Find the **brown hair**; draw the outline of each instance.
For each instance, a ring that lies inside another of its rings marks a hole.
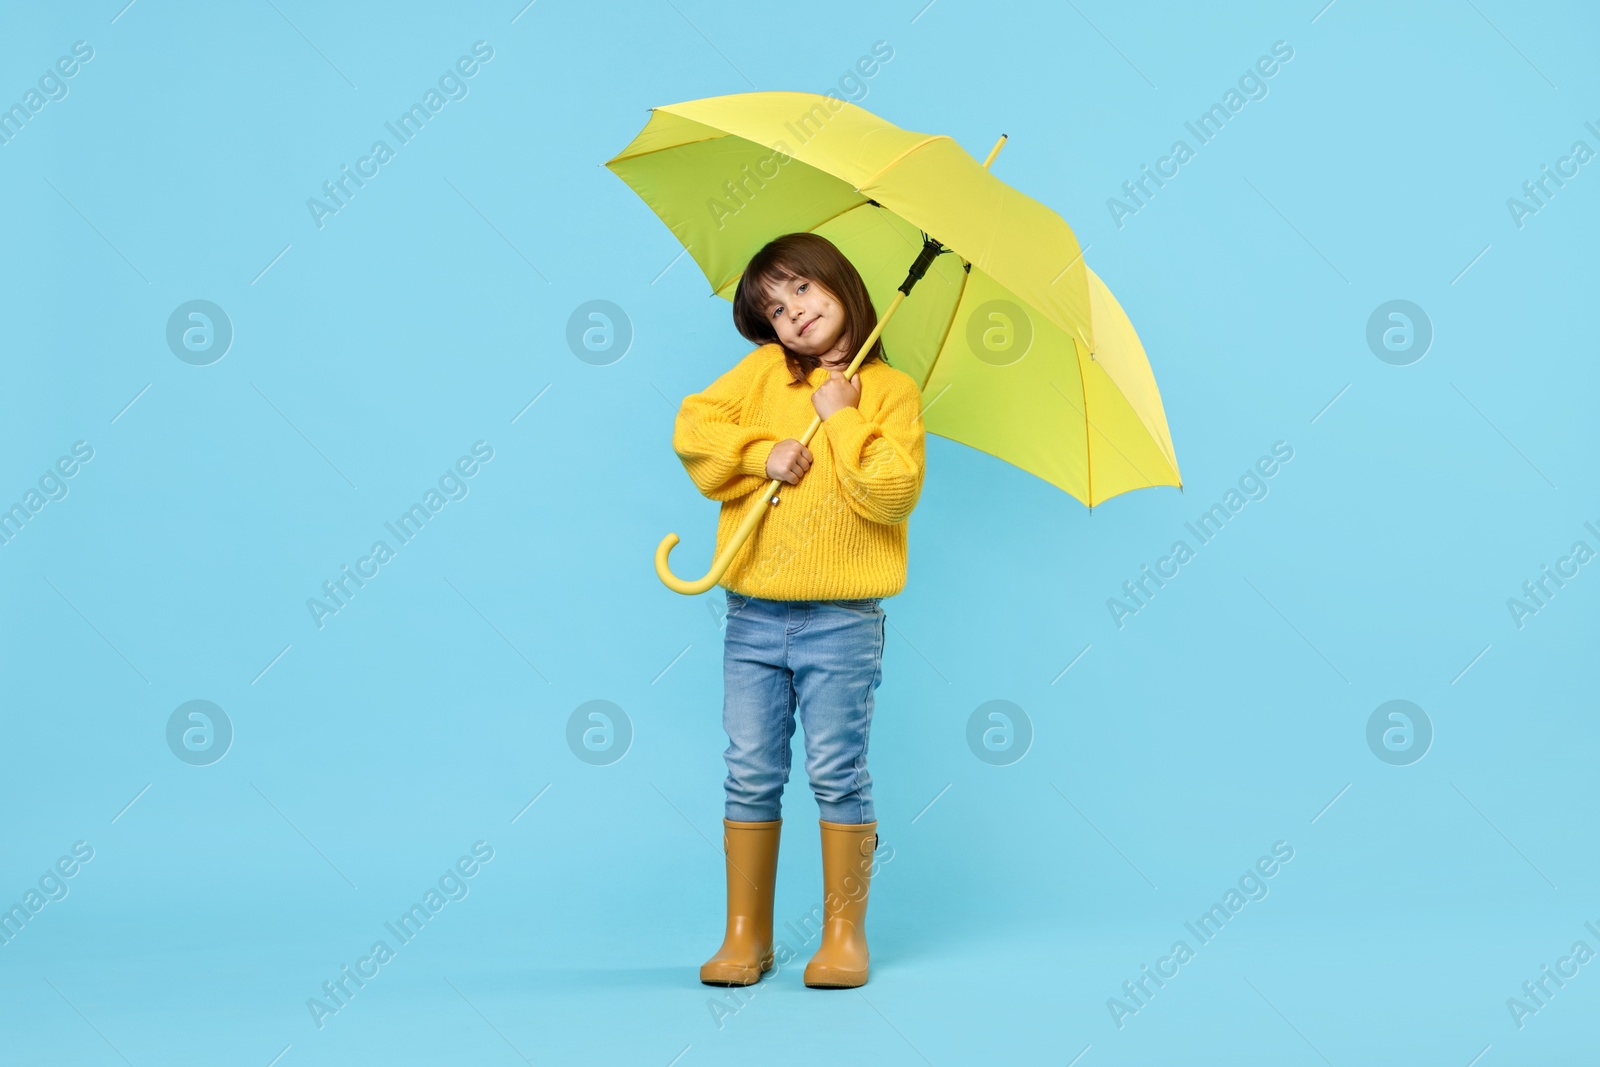
[[[740,334],[756,345],[780,343],[770,320],[767,290],[770,284],[798,276],[814,281],[841,303],[846,317],[845,329],[852,358],[878,321],[873,302],[858,271],[830,240],[811,232],[795,232],[775,238],[754,255],[741,276],[733,301],[733,320]],[[783,348],[795,384],[804,384],[820,362],[819,358]],[[862,361],[862,365],[877,359],[889,364],[880,336]]]

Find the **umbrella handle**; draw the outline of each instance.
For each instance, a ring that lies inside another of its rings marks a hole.
[[[718,582],[746,541],[765,516],[768,508],[779,503],[778,488],[785,483],[781,479],[773,478],[747,512],[720,555],[713,561],[710,571],[702,578],[692,581],[679,578],[671,572],[668,558],[671,551],[681,540],[676,533],[670,533],[658,544],[655,555],[655,570],[662,583],[675,592],[687,595],[694,595],[707,591]],[[854,379],[861,363],[907,295],[912,284],[925,272],[928,263],[939,251],[937,243],[930,240],[913,268],[914,277],[908,277],[844,373],[846,380]],[[819,414],[799,440],[802,446],[807,445],[823,422]],[[928,252],[930,244],[936,251]]]
[[[748,511],[721,554],[713,561],[710,571],[700,579],[693,581],[678,578],[670,570],[669,553],[681,540],[676,533],[668,533],[658,545],[655,555],[655,567],[658,577],[670,590],[687,595],[695,595],[706,591],[718,582],[742,546],[766,514],[766,508],[778,504],[776,489],[783,481],[773,478]],[[813,427],[819,423],[814,420]]]

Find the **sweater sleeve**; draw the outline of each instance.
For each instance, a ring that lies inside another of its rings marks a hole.
[[[765,429],[740,425],[744,402],[754,373],[755,361],[747,357],[713,382],[705,391],[685,397],[676,416],[673,437],[673,448],[700,492],[711,500],[732,501],[762,488],[770,480],[765,473],[766,458],[780,435]]]
[[[857,407],[842,407],[831,414],[821,425],[827,434],[837,476],[850,507],[866,520],[891,526],[906,521],[919,498],[924,472],[924,433],[919,392],[908,378],[902,378],[873,421],[867,420]]]

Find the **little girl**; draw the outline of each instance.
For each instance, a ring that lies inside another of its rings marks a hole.
[[[866,757],[876,688],[880,685],[885,616],[880,599],[900,593],[906,581],[908,518],[920,494],[925,463],[919,384],[889,363],[877,340],[850,381],[842,374],[878,321],[860,274],[829,240],[807,232],[773,239],[750,260],[737,287],[732,310],[737,330],[758,347],[701,393],[685,397],[674,425],[673,448],[702,494],[721,503],[716,554],[728,543],[757,494],[775,477],[787,484],[721,578],[727,604],[724,664],[725,791],[726,927],[723,945],[699,970],[702,983],[750,986],[773,966],[773,900],[781,818],[781,795],[789,775],[796,706],[804,730],[807,774],[820,811],[824,898],[821,945],[803,972],[807,987],[855,987],[866,983],[869,958],[863,924],[877,835]],[[795,438],[817,415],[824,419],[809,449]]]

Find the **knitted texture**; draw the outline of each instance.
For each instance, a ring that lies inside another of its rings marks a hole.
[[[797,485],[779,484],[777,505],[766,504],[767,513],[734,558],[719,584],[741,595],[778,600],[827,600],[895,596],[906,583],[908,519],[920,495],[924,471],[924,435],[919,387],[907,373],[875,360],[860,367],[854,380],[861,391],[858,407],[842,407],[827,418],[807,445],[814,461]],[[810,397],[830,374],[818,366],[805,384],[794,383],[780,345],[773,343],[755,349],[704,391],[684,398],[675,422],[672,446],[702,495],[721,502],[715,553],[719,556],[769,480],[765,472],[766,458],[777,441],[800,437],[817,414]]]

